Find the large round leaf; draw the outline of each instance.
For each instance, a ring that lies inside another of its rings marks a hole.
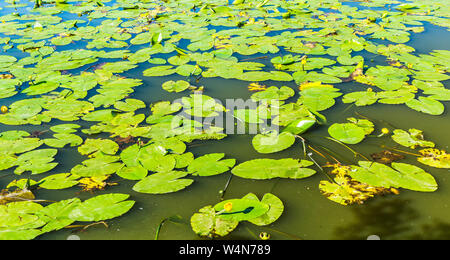
[[[357,144],[364,140],[366,134],[363,128],[351,123],[346,123],[342,124],[333,124],[328,130],[329,134],[334,138],[344,143],[349,144]]]
[[[288,132],[284,132],[279,135],[277,131],[273,131],[267,134],[259,134],[254,137],[252,141],[253,146],[257,152],[265,154],[274,153],[287,149],[292,146],[295,142],[295,136]]]
[[[78,221],[101,221],[111,219],[122,215],[129,211],[133,206],[135,202],[130,200],[125,200],[129,198],[129,195],[125,194],[119,194],[113,193],[111,194],[100,195],[87,200],[81,203],[81,204],[71,211],[68,217],[73,220]]]

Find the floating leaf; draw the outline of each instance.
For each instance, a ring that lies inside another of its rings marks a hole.
[[[238,165],[232,169],[232,173],[237,176],[244,178],[253,179],[266,179],[281,178],[300,179],[309,177],[315,174],[317,171],[305,167],[311,166],[313,163],[308,161],[292,159],[288,158],[289,159],[282,159],[278,160],[272,159],[257,159],[245,162]]]
[[[180,81],[169,81],[165,82],[162,86],[163,89],[169,92],[176,92],[176,93],[184,91],[190,87],[191,86],[190,83],[182,80],[178,80]]]
[[[429,174],[420,168],[415,166],[401,163],[392,163],[393,169],[388,166],[374,162],[363,162],[359,162],[360,167],[357,166],[351,167],[355,170],[350,173],[351,177],[360,182],[368,184],[377,187],[392,188],[403,188],[416,191],[429,192],[435,191],[437,188],[436,180]]]
[[[119,146],[114,141],[107,139],[86,139],[84,144],[78,148],[78,151],[83,155],[88,155],[94,158],[97,154],[102,153],[110,155],[112,155],[116,154],[119,148]]]
[[[329,134],[334,138],[344,143],[349,144],[357,144],[364,140],[366,133],[364,129],[352,123],[346,123],[342,124],[333,124],[328,130]]]
[[[254,137],[252,141],[253,146],[257,152],[265,154],[274,153],[284,150],[292,146],[295,142],[295,136],[289,132],[285,132],[278,134],[278,131],[272,131],[266,134],[259,134]]]
[[[112,193],[110,194],[100,195],[89,199],[83,202],[72,210],[69,214],[68,217],[73,220],[78,221],[100,221],[115,218],[124,214],[130,210],[133,206],[135,202],[131,200],[127,200],[130,196],[125,194]]]
[[[252,100],[256,101],[260,101],[269,100],[267,101],[274,100],[285,100],[295,95],[294,89],[284,86],[280,88],[274,87],[270,87],[263,91],[256,93],[251,96]]]
[[[141,180],[147,176],[148,172],[145,168],[139,165],[137,166],[127,166],[120,168],[121,169],[117,171],[116,174],[122,178],[130,180]]]
[[[253,224],[260,226],[264,226],[269,225],[276,221],[282,214],[284,210],[284,206],[282,201],[276,196],[270,193],[266,193],[263,197],[261,201],[261,203],[266,204],[269,206],[269,210],[263,215],[259,216],[259,217],[247,220]],[[254,194],[250,193],[243,197],[243,199],[252,199],[256,201],[260,201],[259,200]]]
[[[432,98],[426,97],[419,97],[418,100],[414,99],[407,102],[406,103],[407,106],[415,110],[428,114],[435,115],[439,115],[443,114],[445,109],[444,105],[440,102]]]
[[[414,149],[417,147],[430,147],[432,148],[436,145],[432,142],[424,140],[423,131],[415,129],[409,129],[407,133],[406,131],[399,129],[397,129],[393,131],[394,135],[392,135],[392,139],[397,143],[403,146],[408,147]]]
[[[193,180],[189,179],[181,179],[186,176],[187,176],[188,172],[174,171],[169,172],[164,172],[156,173],[145,178],[138,182],[132,189],[141,193],[156,194],[160,194],[176,192],[185,188],[193,183]]]
[[[392,164],[390,163],[406,158],[403,155],[394,153],[390,151],[384,150],[383,152],[371,154],[371,158],[375,161],[379,163],[385,164],[387,165]]]
[[[114,173],[118,171],[123,165],[117,161],[119,160],[118,156],[113,156],[103,155],[94,158],[83,161],[81,165],[77,165],[71,169],[71,173],[83,177],[95,177],[109,175]]]
[[[316,124],[317,121],[314,119],[310,118],[307,118],[303,119],[299,119],[295,120],[291,123],[285,128],[284,128],[282,132],[288,132],[294,135],[301,135],[306,132],[312,127]]]
[[[39,183],[39,187],[46,189],[55,190],[64,189],[72,187],[78,184],[77,180],[81,177],[68,173],[62,173],[60,174],[54,174],[40,180]]]
[[[303,84],[301,87],[300,97],[297,102],[299,104],[303,104],[309,108],[310,110],[319,112],[320,111],[326,110],[331,107],[335,105],[335,98],[336,98],[342,95],[339,91],[339,89],[334,88],[330,85],[322,85],[321,82],[317,82],[319,85],[309,85],[306,88]]]
[[[214,209],[220,213],[215,214],[220,218],[227,220],[242,221],[246,221],[254,219],[263,215],[268,212],[270,206],[257,200],[243,198],[241,199],[236,199],[226,200],[219,203],[214,206]],[[226,204],[231,204],[231,211],[224,208]]]
[[[219,112],[225,112],[225,107],[211,97],[205,95],[199,94],[193,94],[188,97],[183,97],[182,100],[183,106],[185,110],[184,111],[188,114],[195,117],[214,117],[219,115]]]
[[[450,168],[450,155],[445,152],[444,150],[432,149],[425,149],[418,152],[423,156],[418,158],[418,161],[426,165],[431,166],[437,168]]]
[[[152,77],[161,76],[166,76],[171,75],[175,73],[175,69],[173,69],[173,66],[157,66],[146,70],[143,72],[144,76],[154,76]]]
[[[216,216],[216,210],[211,206],[206,206],[199,210],[199,212],[194,214],[191,218],[190,222],[193,230],[196,234],[202,237],[207,237],[211,238],[218,237],[222,237],[227,235],[235,229],[240,222],[230,219],[226,219]]]
[[[354,92],[346,94],[343,98],[343,102],[346,103],[355,103],[356,106],[366,106],[371,105],[377,102],[379,98],[378,97],[376,93],[371,91],[363,91],[361,92]]]
[[[73,147],[79,145],[83,143],[83,139],[80,137],[76,135],[72,134],[55,134],[53,139],[45,139],[44,142],[47,146],[58,148],[62,148],[68,144]]]
[[[42,227],[42,231],[47,233],[48,232],[61,229],[72,224],[74,220],[69,218],[69,214],[75,209],[81,205],[81,200],[77,198],[60,201],[49,205],[44,208],[35,214],[41,219],[46,221],[46,225]]]
[[[54,168],[59,164],[51,162],[54,161],[54,157],[57,153],[57,149],[42,149],[40,150],[36,150],[28,152],[23,154],[18,157],[16,162],[18,166],[13,173],[19,174],[23,174],[22,173],[30,170],[32,174],[38,174],[43,173],[49,171]]]
[[[217,175],[223,173],[227,171],[235,165],[236,159],[230,159],[220,160],[226,155],[222,153],[215,153],[213,154],[208,154],[197,158],[189,164],[188,169],[187,167],[188,172],[195,176],[210,176]]]
[[[76,129],[81,127],[80,125],[74,124],[60,124],[62,125],[57,125],[50,127],[50,130],[57,133],[65,134],[69,134],[77,132],[77,130]]]

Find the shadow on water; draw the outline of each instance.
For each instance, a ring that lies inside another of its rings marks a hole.
[[[420,217],[420,213],[411,206],[412,201],[398,197],[393,199],[383,200],[375,200],[360,206],[353,207],[352,212],[355,220],[349,222],[345,225],[337,227],[334,231],[335,239],[344,240],[356,240],[367,239],[370,235],[375,235],[379,237],[383,240],[410,239],[419,240],[445,240],[450,239],[450,223],[439,220],[426,221],[418,227],[417,226],[411,234],[411,228],[412,222],[416,222]]]

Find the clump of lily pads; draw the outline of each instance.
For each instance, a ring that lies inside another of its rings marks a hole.
[[[258,226],[266,226],[276,221],[282,214],[284,210],[284,206],[281,200],[273,194],[269,193],[265,194],[260,201],[254,193],[250,193],[240,199],[232,199],[223,201],[213,206],[209,205],[202,208],[191,217],[191,225],[194,232],[200,236],[211,238],[226,236],[236,228],[240,222],[246,221]]]

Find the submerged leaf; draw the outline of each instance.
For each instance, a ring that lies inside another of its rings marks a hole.
[[[308,161],[301,161],[289,158],[287,159],[282,159],[278,160],[272,159],[257,159],[245,162],[238,165],[232,169],[232,173],[237,176],[244,178],[253,179],[259,179],[261,180],[266,179],[281,178],[300,179],[309,177],[315,174],[316,172],[314,169],[304,168],[313,165],[313,163]]]

